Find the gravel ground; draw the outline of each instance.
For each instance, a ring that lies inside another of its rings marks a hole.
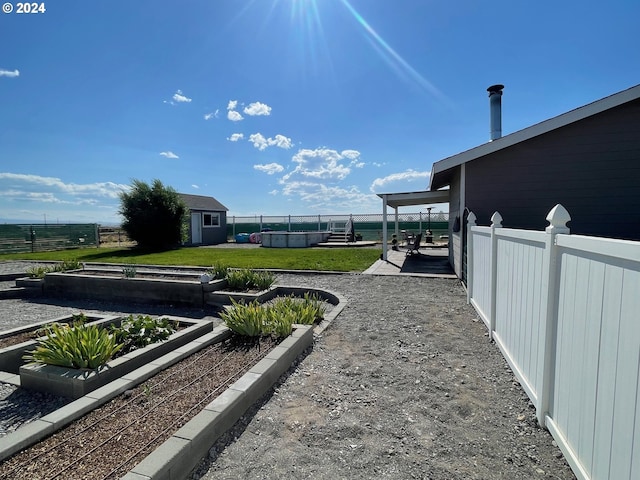
[[[457,280],[357,275],[280,275],[279,282],[331,289],[347,297],[347,307],[316,342],[314,348],[277,386],[210,450],[210,454],[191,475],[191,479],[303,479],[370,478],[450,480],[455,479],[575,479],[549,433],[537,427],[534,409],[473,310],[466,302],[466,293]]]
[[[483,324],[466,301],[465,292],[457,280],[359,275],[282,275],[277,276],[280,284],[320,287],[342,294],[348,301],[345,309],[316,342],[308,354],[210,450],[209,456],[190,474],[190,479],[325,479],[415,478],[435,480],[468,479],[575,479],[549,433],[536,426],[535,411],[494,344],[489,341]],[[39,299],[0,301],[0,329],[5,330],[7,323],[27,323],[77,311],[113,313],[138,311],[151,314],[159,307],[112,305]],[[209,312],[161,308],[159,313],[205,318]]]

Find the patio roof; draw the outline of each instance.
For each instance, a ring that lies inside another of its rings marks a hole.
[[[395,209],[402,206],[425,205],[439,203],[449,203],[449,189],[446,190],[427,191],[394,193],[383,193],[377,194],[387,205]]]

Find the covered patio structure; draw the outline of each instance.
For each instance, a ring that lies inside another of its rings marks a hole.
[[[397,193],[388,193],[376,194],[383,200],[383,212],[382,239],[383,247],[382,260],[387,261],[388,257],[388,238],[387,227],[388,207],[394,208],[395,214],[395,234],[398,235],[398,208],[406,206],[425,205],[444,203],[449,203],[449,190],[426,191]]]

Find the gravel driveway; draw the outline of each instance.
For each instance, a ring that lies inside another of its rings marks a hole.
[[[576,479],[547,431],[537,428],[534,409],[494,344],[489,341],[484,325],[466,302],[466,293],[457,280],[433,278],[395,277],[354,274],[279,274],[278,283],[326,288],[347,298],[347,306],[299,363],[212,448],[208,457],[190,475],[190,479],[371,479],[375,478],[448,480],[457,479]],[[195,309],[180,309],[39,299],[0,300],[0,329],[77,311],[167,313],[205,319],[210,313]]]

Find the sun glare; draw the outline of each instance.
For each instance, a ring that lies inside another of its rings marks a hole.
[[[441,100],[445,100],[444,95],[430,82],[418,72],[383,39],[351,4],[348,0],[339,0],[346,8],[364,30],[365,35],[375,49],[382,58],[392,69],[396,74],[405,80],[411,80],[420,87]]]

